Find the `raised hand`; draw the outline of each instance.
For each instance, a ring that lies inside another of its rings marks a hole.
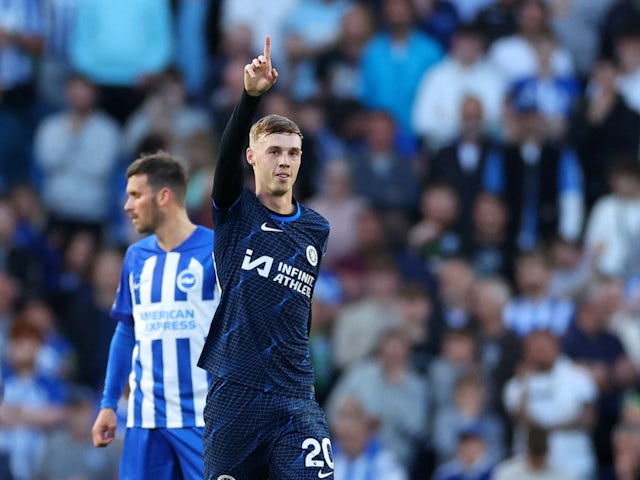
[[[278,73],[276,69],[272,67],[271,58],[271,40],[269,36],[265,36],[264,53],[256,57],[244,67],[244,87],[248,94],[252,96],[260,96],[270,88],[276,81],[278,77]]]

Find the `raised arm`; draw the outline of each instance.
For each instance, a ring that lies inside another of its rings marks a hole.
[[[244,67],[244,91],[229,120],[222,135],[216,167],[212,193],[212,198],[217,208],[229,208],[241,194],[244,183],[243,176],[243,167],[241,161],[242,151],[247,143],[250,129],[261,95],[267,91],[277,81],[278,73],[271,63],[271,42],[270,37],[266,36],[263,54],[256,57]]]

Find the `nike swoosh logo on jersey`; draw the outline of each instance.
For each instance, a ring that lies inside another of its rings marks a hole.
[[[283,232],[283,230],[268,226],[266,222],[264,222],[260,227],[262,231],[267,232]]]
[[[319,471],[318,474],[318,478],[323,479],[328,477],[332,475],[333,475],[334,472],[333,471],[327,472]]]

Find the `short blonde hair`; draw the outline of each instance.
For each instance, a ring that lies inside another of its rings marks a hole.
[[[298,135],[302,141],[303,136],[299,127],[297,124],[288,118],[277,114],[270,114],[262,118],[252,125],[249,136],[251,143],[255,142],[262,136],[274,134],[289,134]]]

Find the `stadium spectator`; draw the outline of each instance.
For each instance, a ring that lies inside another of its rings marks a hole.
[[[429,270],[435,273],[440,262],[445,259],[459,253],[462,245],[462,239],[456,228],[459,212],[459,201],[458,192],[449,184],[435,182],[426,186],[421,195],[420,210],[421,218],[409,229],[406,242],[408,248],[415,252],[420,259],[424,262]]]
[[[220,21],[223,32],[230,32],[240,29],[249,28],[251,33],[251,43],[248,55],[242,57],[244,62],[247,58],[251,58],[252,53],[262,51],[264,38],[269,35],[274,45],[286,45],[286,24],[291,15],[291,12],[301,4],[302,0],[272,0],[268,2],[261,0],[243,0],[242,2],[223,0],[221,8]],[[288,68],[286,52],[285,48],[274,48],[272,52],[273,63],[277,65],[280,73],[286,77]],[[227,52],[233,42],[226,43],[223,39],[223,46],[221,53]],[[233,90],[234,93],[241,92],[241,90]],[[221,122],[222,127],[226,122]],[[238,71],[243,72],[241,67]],[[257,17],[260,21],[256,22]]]
[[[347,396],[339,401],[332,426],[334,437],[333,455],[336,467],[335,480],[405,480],[409,479],[406,469],[398,463],[391,451],[383,446],[378,438],[379,422],[377,414],[368,410],[365,404],[355,396]]]
[[[320,191],[308,200],[307,204],[328,219],[332,227],[329,236],[329,243],[324,261],[326,265],[331,266],[336,260],[353,252],[357,242],[357,231],[353,228],[357,223],[357,218],[368,204],[365,198],[353,192],[354,173],[347,162],[341,159],[336,159],[326,165],[323,172]]]
[[[578,308],[575,324],[568,330],[561,340],[562,350],[571,359],[586,368],[597,386],[600,393],[596,405],[597,420],[592,435],[597,457],[599,474],[603,476],[611,470],[613,462],[611,440],[612,428],[618,422],[624,392],[633,387],[637,382],[637,372],[626,353],[620,340],[613,334],[609,332],[609,321],[606,291],[596,289],[586,297]]]
[[[5,361],[2,366],[3,401],[0,405],[0,451],[8,453],[13,477],[17,480],[31,480],[36,472],[37,465],[36,460],[42,454],[46,438],[46,432],[59,426],[66,418],[65,402],[67,385],[58,379],[41,376],[36,365],[43,343],[42,332],[33,325],[16,320],[10,331],[10,342]]]
[[[44,30],[42,2],[33,0],[13,0],[3,3],[0,9],[0,81],[2,96],[2,107],[13,109],[17,112],[28,110],[36,99],[34,87],[34,71],[33,59],[42,53],[44,44],[43,37]]]
[[[160,134],[169,140],[168,150],[178,156],[184,157],[187,147],[187,138],[200,130],[210,130],[214,127],[208,113],[204,109],[190,105],[187,101],[187,93],[182,74],[176,68],[170,68],[159,74],[153,86],[149,91],[142,106],[134,111],[126,120],[123,131],[123,147],[129,158],[134,158],[135,153],[139,150],[141,140],[150,134]]]
[[[70,42],[70,56],[73,70],[83,74],[100,87],[100,107],[121,124],[142,103],[146,89],[153,83],[155,77],[165,69],[171,60],[173,51],[171,17],[169,0],[131,0],[114,5],[111,0],[95,0],[79,3],[76,22]]]
[[[338,314],[333,331],[334,359],[336,365],[341,370],[373,353],[380,334],[389,328],[399,324],[399,314],[397,302],[397,296],[401,283],[401,277],[397,266],[388,258],[372,259],[365,268],[363,280],[365,287],[364,296],[359,300],[346,304]]]
[[[463,126],[464,117],[463,102],[467,97],[475,97],[480,104],[481,118],[474,117],[476,130],[494,133],[501,123],[506,86],[497,68],[485,60],[485,40],[483,32],[475,26],[461,26],[454,34],[451,47],[447,56],[427,70],[422,76],[412,103],[411,123],[414,132],[419,135],[428,150],[435,151],[464,133]]]
[[[451,0],[458,12],[462,23],[469,23],[473,21],[480,10],[496,0]]]
[[[516,0],[496,0],[480,10],[477,14],[475,21],[483,31],[487,38],[487,42],[489,46],[498,39],[504,37],[508,37],[517,33],[517,20],[516,22],[518,1]]]
[[[556,297],[555,292],[549,291],[550,269],[545,253],[539,250],[521,253],[515,260],[515,272],[518,295],[506,305],[503,314],[503,320],[507,328],[522,338],[537,329],[547,329],[558,335],[564,334],[570,326],[574,316],[574,306],[571,301]]]
[[[341,283],[335,273],[325,266],[321,274],[316,281],[312,303],[312,312],[313,320],[309,333],[311,360],[314,366],[314,388],[316,398],[319,404],[323,405],[335,382],[339,373],[334,362],[333,355],[334,346],[332,340],[332,335],[337,316],[344,303],[344,295]]]
[[[408,336],[411,343],[412,353],[412,366],[422,375],[427,375],[431,361],[435,358],[438,352],[443,329],[441,323],[435,314],[432,296],[424,284],[416,282],[408,282],[401,286],[398,293],[399,324]]]
[[[209,166],[215,162],[215,157],[217,153],[218,141],[212,129],[207,129],[196,131],[186,137],[184,145],[184,161],[189,175],[185,203],[187,210],[194,221],[203,226],[213,227],[213,222],[210,215],[210,192],[214,177]]]
[[[454,459],[438,467],[432,478],[434,480],[465,480],[471,478],[477,480],[490,480],[493,467],[493,463],[487,455],[487,443],[488,437],[481,425],[474,425],[472,424],[464,427],[457,432],[457,438],[456,455]]]
[[[616,54],[616,42],[622,32],[631,27],[635,28],[636,25],[640,25],[640,9],[636,2],[632,0],[622,0],[611,3],[607,2],[608,6],[602,18],[601,34],[600,57],[610,59],[614,58]]]
[[[506,383],[513,375],[517,366],[521,359],[522,349],[520,340],[514,333],[507,330],[503,322],[503,310],[511,298],[511,292],[509,286],[505,280],[499,277],[488,277],[477,280],[474,284],[472,290],[472,310],[478,345],[478,355],[483,375],[484,387],[486,391],[488,409],[501,415],[507,420],[506,413],[502,399],[502,392]]]
[[[356,154],[348,158],[351,165],[354,182],[354,191],[365,198],[371,206],[380,212],[383,216],[391,235],[402,238],[410,220],[418,200],[420,187],[417,167],[413,162],[413,157],[404,153],[397,148],[398,124],[390,113],[380,110],[372,110],[366,114],[366,138],[364,148]]]
[[[540,479],[551,480],[578,480],[575,476],[561,467],[550,464],[548,456],[549,450],[549,432],[544,428],[532,425],[527,429],[526,436],[526,451],[505,460],[496,466],[492,478],[494,480],[510,480],[514,479],[525,480],[536,480]]]
[[[640,477],[640,430],[637,425],[630,425],[622,423],[615,427],[613,436],[614,450],[614,467],[617,480],[635,480]]]
[[[608,9],[616,2],[612,0],[546,0],[549,6],[550,14],[550,24],[558,38],[559,43],[566,47],[573,59],[576,68],[576,72],[580,78],[587,78],[600,52],[600,35],[604,17]]]
[[[557,235],[567,240],[576,241],[580,236],[584,220],[584,187],[580,161],[575,152],[571,147],[551,141],[549,134],[550,125],[546,123],[537,105],[528,98],[514,99],[509,121],[511,130],[503,152],[503,169],[499,176],[504,182],[499,189],[510,208],[510,219],[509,230],[515,239],[517,248],[521,250],[529,250]]]
[[[4,352],[8,351],[9,337],[10,329],[14,322],[16,305],[20,292],[17,281],[5,272],[0,272],[0,352]],[[0,383],[0,399],[2,390]],[[0,354],[0,363],[3,357]]]
[[[82,479],[101,480],[113,480],[117,476],[120,451],[115,449],[95,449],[92,442],[91,427],[96,405],[96,398],[95,391],[87,387],[71,386],[65,406],[68,412],[66,421],[61,428],[57,429],[46,439],[42,455],[33,461],[37,465],[35,479],[40,480]]]
[[[466,328],[471,327],[471,308],[470,295],[475,278],[473,270],[469,262],[465,259],[461,257],[452,257],[441,260],[436,270],[437,284],[438,302],[436,307],[444,324],[445,328],[454,329]]]
[[[40,102],[44,103],[46,108],[58,110],[65,108],[65,99],[64,92],[66,79],[72,72],[71,62],[69,56],[71,39],[76,23],[79,0],[42,1],[43,45],[43,50],[38,59],[37,72],[37,92]]]
[[[393,453],[402,466],[408,467],[412,460],[413,450],[416,442],[423,439],[428,427],[428,420],[430,385],[411,367],[411,347],[409,338],[403,330],[398,328],[392,328],[380,333],[374,356],[354,364],[341,375],[331,393],[327,402],[327,415],[331,422],[336,418],[339,404],[346,396],[359,396],[366,408],[373,412],[380,422],[379,435],[382,446]]]
[[[508,83],[526,76],[534,75],[537,69],[537,62],[533,42],[539,34],[549,27],[550,17],[549,8],[545,0],[525,0],[519,3],[517,14],[517,21],[518,29],[515,34],[497,39],[490,47],[488,55],[490,60],[503,75]],[[553,73],[557,75],[565,75],[574,73],[573,61],[569,51],[558,44],[551,54],[551,65]]]
[[[508,206],[500,197],[489,193],[477,193],[472,206],[470,224],[467,228],[470,232],[462,237],[461,255],[468,259],[476,276],[483,277],[496,275],[501,276],[511,282],[513,279],[514,243],[508,231],[509,213]]]
[[[381,109],[392,113],[398,126],[401,137],[411,144],[415,141],[415,133],[411,126],[411,113],[417,87],[424,73],[441,59],[443,52],[440,46],[430,37],[418,30],[411,0],[383,0],[381,11],[385,29],[380,29],[368,42],[362,56],[362,79],[361,102],[367,107],[373,109]]]
[[[587,251],[582,243],[570,242],[557,237],[550,241],[547,248],[551,275],[549,283],[549,291],[554,293],[558,298],[565,298],[574,302],[584,295],[588,289],[595,281],[595,262],[598,252]]]
[[[318,85],[316,81],[315,64],[319,56],[326,53],[335,47],[341,34],[341,27],[343,20],[353,3],[353,0],[308,0],[300,2],[293,8],[284,25],[285,37],[284,41],[287,57],[287,66],[290,70],[288,74],[287,90],[295,100],[304,100],[318,96]]]
[[[434,412],[433,429],[433,438],[438,464],[442,465],[455,459],[458,446],[458,432],[473,425],[482,431],[486,449],[485,456],[490,464],[496,463],[504,458],[506,447],[505,430],[503,420],[487,408],[487,397],[482,378],[472,372],[463,375],[456,380],[454,391],[454,402],[439,409]]]
[[[525,336],[523,361],[517,374],[507,382],[504,392],[504,402],[515,424],[514,449],[517,454],[526,450],[526,432],[528,427],[536,425],[550,430],[549,445],[549,462],[552,466],[565,469],[581,479],[591,478],[596,472],[596,458],[590,435],[596,420],[595,405],[598,395],[597,386],[588,373],[580,366],[561,354],[558,338],[549,330],[536,330]]]
[[[90,269],[87,273],[85,288],[80,291],[75,291],[67,300],[67,304],[64,313],[61,317],[60,326],[62,332],[74,346],[77,354],[77,365],[75,379],[75,383],[93,388],[97,392],[102,388],[104,380],[104,374],[107,363],[110,341],[113,335],[115,326],[110,314],[114,296],[118,286],[123,255],[118,250],[100,249],[93,253]]]
[[[601,197],[597,200],[588,217],[584,238],[586,248],[599,252],[596,265],[598,272],[605,276],[615,276],[627,280],[640,266],[640,259],[637,254],[636,242],[640,231],[640,166],[635,156],[623,156],[610,165],[608,178],[612,193]]]
[[[24,301],[16,312],[16,321],[37,329],[41,337],[41,344],[37,354],[35,367],[38,375],[62,381],[71,381],[76,373],[77,363],[76,352],[74,346],[63,334],[58,317],[50,304],[43,300],[35,298]]]
[[[175,36],[174,40],[175,48],[174,56],[176,65],[183,77],[185,91],[188,98],[196,104],[201,105],[205,103],[206,89],[211,57],[216,53],[218,29],[219,25],[211,25],[211,23],[219,22],[219,15],[220,5],[227,2],[216,0],[212,1],[208,0],[177,0],[172,3]]]
[[[477,356],[478,352],[475,337],[470,329],[448,329],[443,334],[440,354],[431,363],[428,374],[429,384],[438,387],[431,390],[431,403],[433,411],[436,411],[454,403],[455,384],[460,377],[470,372],[480,373],[480,368]]]
[[[535,55],[537,68],[534,73],[516,78],[510,88],[510,97],[517,103],[528,103],[540,113],[545,124],[548,138],[557,141],[564,138],[568,125],[569,120],[574,112],[576,104],[581,92],[581,88],[578,79],[569,73],[558,73],[554,71],[552,63],[552,56],[558,45],[554,35],[550,29],[544,29],[530,42]]]
[[[42,257],[37,255],[33,250],[19,242],[16,214],[9,199],[0,198],[0,270],[14,278],[18,283],[19,292],[20,296],[40,293],[45,285],[45,275]]]
[[[619,92],[616,84],[618,73],[618,67],[610,60],[600,60],[593,68],[583,100],[578,107],[567,134],[567,141],[575,147],[579,155],[585,180],[586,206],[589,212],[596,201],[602,196],[609,193],[609,185],[607,180],[608,170],[615,158],[624,154],[636,155],[640,147],[640,114],[631,108]]]
[[[640,113],[640,96],[637,91],[640,84],[640,29],[638,25],[630,25],[618,34],[616,41],[616,58],[620,68],[619,75],[616,82],[619,92],[624,98],[630,108]]]
[[[460,15],[454,4],[451,0],[412,0],[416,15],[418,28],[437,41],[440,45],[443,51],[447,51],[450,46],[452,38],[461,22]]]
[[[112,207],[110,189],[121,150],[121,141],[119,129],[115,121],[101,111],[96,109],[98,93],[94,84],[84,76],[74,74],[66,80],[66,95],[67,107],[64,111],[50,115],[39,124],[35,139],[35,161],[42,180],[41,195],[51,215],[52,228],[61,230],[64,237],[78,229],[89,229],[100,237]]]
[[[472,95],[462,97],[459,107],[460,126],[456,130],[455,138],[440,149],[436,150],[429,160],[429,165],[426,177],[428,183],[437,182],[449,183],[457,191],[460,202],[460,209],[457,227],[463,236],[469,237],[473,204],[477,195],[482,192],[496,193],[500,183],[494,176],[499,173],[502,162],[501,143],[493,138],[484,120],[485,114],[482,102],[479,98]]]

